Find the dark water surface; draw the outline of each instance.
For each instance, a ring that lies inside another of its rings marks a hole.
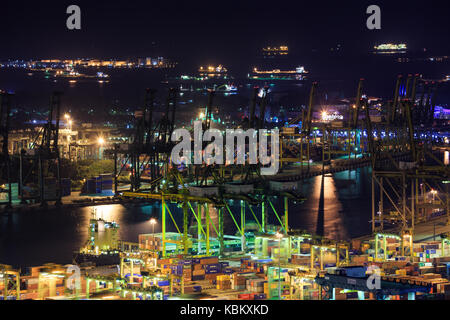
[[[318,176],[300,183],[300,189],[307,199],[303,204],[289,203],[289,224],[291,228],[304,229],[314,233],[323,234],[328,237],[341,240],[365,234],[370,231],[369,221],[371,217],[370,184],[370,168],[362,168],[355,171],[348,171],[325,176]],[[63,263],[70,263],[73,251],[78,249],[88,240],[88,226],[92,211],[92,207],[69,209],[50,209],[46,211],[19,213],[0,217],[0,262],[20,266],[36,265],[48,262]],[[156,213],[160,216],[160,204],[156,202],[148,205],[122,205],[118,204],[97,206],[97,215],[107,220],[119,222],[119,239],[137,242],[139,233],[152,233],[152,227],[149,222],[151,213]],[[230,216],[225,213],[225,233],[233,234],[237,231]],[[179,226],[182,224],[182,211],[171,203],[170,207]],[[283,205],[281,199],[273,199],[274,208],[282,215]],[[238,202],[229,203],[238,220],[240,216]],[[168,231],[177,231],[168,216]],[[270,212],[269,223],[278,224],[274,214]],[[159,221],[155,228],[155,233],[160,231],[161,225]],[[251,220],[251,214],[247,208],[247,219]],[[255,208],[255,213],[260,216],[260,208]],[[213,223],[217,222],[213,215]],[[349,179],[355,183],[348,183]]]

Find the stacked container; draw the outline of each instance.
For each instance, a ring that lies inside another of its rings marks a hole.
[[[217,277],[216,284],[216,288],[219,290],[227,290],[231,289],[231,277],[228,275],[218,275]]]
[[[98,177],[100,178],[101,186],[101,193],[106,194],[112,194],[113,192],[113,178],[111,174],[102,174]]]
[[[264,283],[268,282],[267,281],[263,279],[248,279],[250,280],[246,280],[246,290],[249,291],[253,293],[264,293]]]

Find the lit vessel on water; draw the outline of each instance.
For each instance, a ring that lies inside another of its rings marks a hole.
[[[295,70],[282,70],[278,69],[266,70],[260,70],[254,67],[252,73],[248,74],[248,78],[253,80],[270,81],[302,81],[306,80],[306,76],[308,73],[303,66],[295,67]]]
[[[374,53],[377,54],[402,54],[407,52],[407,45],[404,43],[395,44],[391,43],[387,43],[385,44],[381,44],[377,46],[374,47]]]
[[[221,65],[215,66],[208,65],[210,66],[201,66],[198,70],[198,74],[193,76],[194,75],[182,75],[176,79],[181,81],[188,82],[192,81],[195,82],[214,82],[218,80],[229,80],[233,78],[228,75],[228,70]]]
[[[109,82],[109,75],[103,72],[97,72],[94,74],[89,74],[81,73],[72,67],[67,67],[63,68],[49,68],[41,69],[31,68],[30,70],[34,72],[43,72],[45,79],[52,79],[55,83],[59,79],[63,79],[68,80],[68,82],[72,84],[76,83],[81,80],[95,80],[101,83],[105,83]],[[30,72],[28,75],[31,76],[34,74]]]
[[[228,74],[228,70],[222,65],[215,66],[210,65],[206,66],[202,66],[197,70],[197,74],[193,75],[185,74],[166,80],[165,83],[171,83],[179,85],[181,91],[189,91],[209,89],[213,89],[220,92],[229,93],[235,93],[237,89],[233,82],[234,78]]]
[[[219,66],[201,66],[198,70],[199,77],[205,79],[205,80],[210,79],[227,79],[228,77],[228,70],[224,67],[221,65],[217,65]]]
[[[109,222],[97,217],[95,209],[91,214],[92,214],[89,225],[89,238],[84,247],[74,254],[74,262],[78,264],[88,263],[92,263],[96,265],[112,265],[120,263],[120,253],[118,235],[119,225],[114,222]]]

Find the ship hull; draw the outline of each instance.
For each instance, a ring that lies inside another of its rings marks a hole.
[[[78,265],[89,263],[95,264],[97,266],[111,265],[115,265],[120,264],[120,256],[117,252],[117,254],[101,254],[97,255],[80,253],[75,253],[73,258],[74,262]]]

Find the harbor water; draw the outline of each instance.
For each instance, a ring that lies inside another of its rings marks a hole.
[[[289,203],[289,224],[291,228],[304,230],[338,240],[344,240],[370,233],[371,206],[370,197],[370,168],[360,168],[355,170],[314,177],[299,183],[299,189],[307,200],[301,204]],[[93,207],[55,209],[50,206],[48,210],[40,210],[11,214],[13,215],[0,217],[0,263],[9,264],[20,267],[36,265],[50,262],[61,263],[72,263],[72,253],[85,244],[88,238],[88,227]],[[119,237],[123,240],[137,242],[139,234],[152,233],[152,226],[149,222],[151,214],[158,215],[159,219],[154,231],[161,232],[160,202],[145,204],[117,204],[96,206],[97,217],[119,223]],[[233,234],[237,231],[229,214],[224,214],[225,234]],[[169,204],[178,224],[182,224],[182,211],[173,204]],[[279,213],[283,213],[283,201],[273,198],[274,207]],[[278,224],[274,213],[269,213],[269,223]],[[239,212],[239,203],[230,203],[233,212]],[[168,217],[168,231],[177,231]],[[251,214],[247,209],[247,220],[252,219]],[[260,214],[260,209],[255,208],[255,213]],[[213,216],[212,221],[217,223]]]

